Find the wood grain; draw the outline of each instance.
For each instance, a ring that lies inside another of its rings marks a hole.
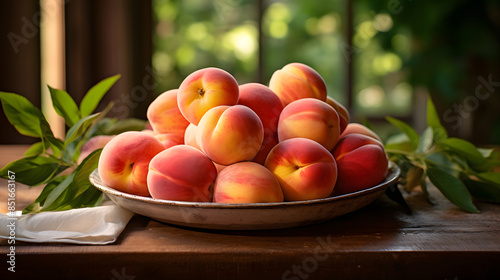
[[[410,216],[398,205],[383,196],[365,208],[341,217],[319,224],[297,228],[260,231],[239,231],[201,230],[164,224],[139,215],[134,216],[115,244],[102,246],[92,246],[65,244],[37,244],[20,242],[16,243],[16,279],[26,279],[50,277],[54,279],[265,279],[485,279],[500,279],[500,205],[476,202],[481,214],[466,213],[449,203],[435,188],[429,187],[435,205],[429,204],[419,192],[404,195],[413,212]],[[9,275],[4,260],[8,251],[6,240],[0,240],[0,253],[3,265],[0,269],[0,275]]]

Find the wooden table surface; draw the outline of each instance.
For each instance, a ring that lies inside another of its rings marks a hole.
[[[254,231],[199,230],[164,224],[136,214],[114,244],[100,246],[53,243],[34,243],[16,242],[16,274],[7,271],[6,261],[9,248],[6,240],[0,240],[0,279],[204,279],[414,279],[500,279],[500,205],[476,202],[481,214],[465,213],[450,203],[435,189],[431,187],[430,192],[435,201],[434,205],[429,204],[419,192],[404,195],[413,212],[410,216],[402,207],[383,196],[365,208],[341,217],[319,224],[289,229]],[[35,199],[41,188],[28,188],[18,184],[16,191],[16,205],[20,208]],[[25,146],[2,146],[0,150],[0,166],[22,156]],[[0,180],[0,211],[6,213],[7,192],[5,180]]]

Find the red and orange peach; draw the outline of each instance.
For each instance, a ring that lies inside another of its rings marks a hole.
[[[279,117],[283,109],[281,101],[277,95],[265,85],[257,83],[249,83],[247,84],[240,85],[240,96],[238,104],[246,106],[253,110],[259,117],[263,125],[264,131],[264,139],[259,152],[253,160],[258,163],[263,164],[270,150],[278,143],[277,128]]]
[[[183,116],[191,123],[197,125],[205,113],[212,108],[221,105],[236,105],[239,99],[239,86],[235,78],[227,72],[218,68],[211,67],[198,70],[192,73],[185,78],[180,85],[177,97],[178,106]]]
[[[332,153],[333,153],[338,165],[338,180],[334,191],[334,195],[344,194],[362,190],[376,185],[385,179],[388,168],[388,159],[382,143],[368,136],[354,133],[347,135],[340,139]]]
[[[215,162],[222,165],[229,165],[236,162],[252,160],[256,156],[260,149],[263,141],[264,131],[262,123],[257,114],[247,107],[242,105],[236,105],[232,106],[218,106],[211,109],[203,116],[198,126],[196,138],[198,144],[203,152],[211,159]]]
[[[177,89],[173,89],[160,94],[156,99],[152,101],[148,107],[147,114],[147,118],[153,130],[154,131],[159,134],[163,134],[167,133],[182,136],[189,123],[180,112],[177,102],[177,95],[178,91]]]
[[[200,149],[200,147],[197,142],[196,138],[197,130],[198,127],[196,125],[192,124],[190,124],[186,129],[184,136],[184,144]]]
[[[349,123],[350,119],[350,116],[348,110],[340,103],[332,97],[331,96],[327,96],[327,98],[326,102],[335,109],[339,116],[340,120],[340,133],[342,133],[345,129]]]
[[[214,186],[213,202],[222,203],[256,203],[279,202],[283,202],[284,198],[279,182],[273,174],[265,167],[255,162],[238,162],[224,168],[218,175],[215,181]]]
[[[212,194],[210,188],[216,178],[217,172],[215,167],[211,160],[204,154],[196,148],[185,145],[177,145],[158,153],[150,162],[147,178],[148,187],[152,197],[158,199],[195,202],[210,202],[212,198]]]
[[[284,106],[285,106],[294,101],[303,98],[316,98],[322,101],[326,101],[327,95],[327,90],[325,82],[319,73],[309,66],[301,63],[291,63],[286,65],[281,69],[274,72],[270,79],[269,88],[278,95]]]
[[[307,138],[316,141],[328,150],[332,150],[339,138],[340,132],[340,121],[337,112],[327,103],[314,98],[304,98],[292,102],[284,108],[280,116],[278,127],[278,138],[280,142],[288,139],[300,137]]]
[[[176,145],[184,144],[184,139],[183,135],[181,135],[174,133],[155,133],[154,136],[163,144],[165,149],[169,148]]]
[[[382,142],[381,138],[372,130],[369,128],[361,124],[357,123],[349,123],[344,131],[341,133],[340,138],[342,138],[347,135],[356,133],[357,134],[362,134],[373,138],[380,142]]]
[[[103,183],[113,188],[123,192],[143,196],[149,196],[147,181],[148,167],[151,160],[154,156],[164,150],[164,145],[151,134],[143,132],[130,131],[119,134],[109,141],[104,147],[99,160],[98,167],[98,171]]]
[[[265,165],[277,178],[282,188],[285,201],[295,201],[325,198],[329,196],[334,189],[337,179],[337,164],[331,153],[320,144],[312,140],[304,138],[292,138],[279,143],[270,152],[266,160]]]

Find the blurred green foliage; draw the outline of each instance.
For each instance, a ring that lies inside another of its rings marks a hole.
[[[262,83],[267,84],[273,72],[291,62],[302,62],[316,69],[324,78],[331,96],[346,104],[346,63],[353,63],[353,104],[354,120],[360,121],[367,117],[401,116],[412,117],[414,113],[426,108],[415,108],[415,88],[420,87],[431,94],[441,114],[474,93],[480,75],[486,78],[491,74],[494,81],[500,80],[499,60],[500,38],[500,3],[492,0],[446,0],[442,1],[420,0],[353,1],[353,37],[351,43],[345,37],[347,22],[346,1],[335,1],[328,3],[318,0],[302,1],[291,0],[287,1],[262,1]],[[184,1],[164,0],[152,0],[155,19],[153,65],[160,85],[157,93],[177,87],[187,75],[198,69],[211,66],[222,68],[234,75],[239,83],[259,82],[259,8],[257,1],[243,0],[188,0]],[[500,116],[496,112],[500,101],[495,94],[471,113],[476,117],[464,120],[473,123],[474,130],[465,136],[476,137],[488,143],[500,143]],[[445,119],[444,124],[455,136],[465,129]],[[482,129],[475,123],[482,118],[486,119],[487,128]],[[354,53],[347,53],[347,45],[352,45]]]
[[[233,74],[240,83],[258,81],[258,17],[259,11],[255,1],[241,0],[218,0],[214,1],[194,0],[183,1],[161,0],[154,0],[155,29],[153,65],[160,83],[160,91],[177,87],[188,74],[200,68],[211,66],[220,67]],[[345,104],[346,63],[351,62],[351,56],[346,52],[348,43],[345,39],[346,18],[344,1],[336,1],[325,8],[324,2],[317,0],[311,1],[264,1],[262,15],[262,46],[263,64],[262,83],[266,84],[274,71],[291,62],[300,62],[310,65],[323,76],[328,87],[330,95]],[[372,38],[378,31],[373,28],[373,20],[368,15],[355,35],[359,43],[356,49],[364,58],[356,61],[356,93],[368,88],[368,99],[361,94],[362,101],[354,103],[366,114],[405,113],[409,109],[411,92],[407,84],[390,84],[389,91],[401,94],[396,99],[386,96],[386,88],[369,87],[380,84],[387,74],[397,72],[401,66],[401,60],[397,54],[383,50]],[[401,75],[394,75],[399,82]],[[370,34],[365,32],[371,28]],[[390,100],[397,100],[395,104]]]
[[[254,81],[257,67],[258,44],[257,11],[254,5],[254,1],[226,0],[211,1],[197,0],[176,1],[166,0],[153,0],[153,7],[155,24],[153,64],[157,78],[160,84],[159,90],[163,91],[178,87],[184,78],[192,72],[198,69],[211,66],[221,68],[233,74],[240,83]]]

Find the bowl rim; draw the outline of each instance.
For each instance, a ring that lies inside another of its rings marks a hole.
[[[341,195],[331,196],[326,198],[298,201],[292,201],[261,203],[228,203],[206,202],[194,202],[178,201],[158,199],[125,193],[112,188],[106,185],[102,182],[97,169],[92,172],[89,177],[91,184],[105,194],[132,200],[140,201],[155,204],[170,206],[204,208],[231,209],[260,208],[265,209],[302,205],[328,203],[339,200],[351,199],[384,189],[396,183],[400,176],[400,168],[394,163],[389,161],[388,171],[384,180],[378,184],[374,186],[358,191]]]

